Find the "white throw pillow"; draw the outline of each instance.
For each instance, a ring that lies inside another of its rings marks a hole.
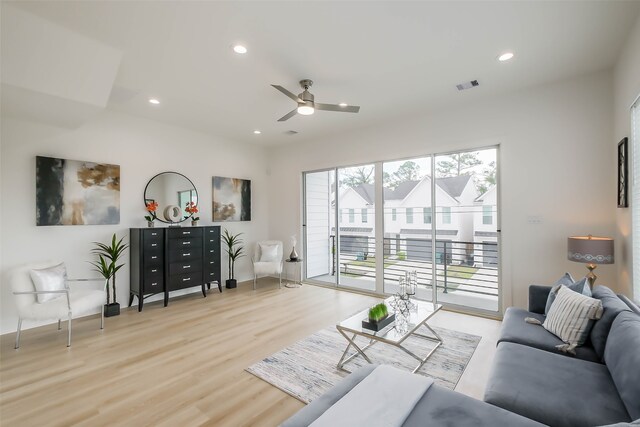
[[[566,346],[558,346],[560,350],[572,353],[575,347],[583,345],[587,338],[589,331],[593,324],[593,320],[601,319],[603,311],[602,301],[601,300],[588,297],[571,290],[565,286],[560,286],[555,300],[551,306],[548,314],[542,326],[555,335],[568,345]]]
[[[51,267],[43,269],[34,269],[29,272],[36,291],[57,291],[66,289],[66,282],[67,274],[65,265],[62,262],[61,264]],[[36,294],[38,304],[39,303],[43,303],[59,297],[64,296],[64,294],[54,293],[49,293],[47,294]]]
[[[278,245],[264,245],[260,244],[260,250],[261,254],[259,262],[274,262],[278,261]]]

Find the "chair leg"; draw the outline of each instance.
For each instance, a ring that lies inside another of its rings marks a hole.
[[[281,289],[282,285],[282,272],[280,272],[279,275],[279,289]]]
[[[256,290],[256,285],[257,277],[254,273],[253,289]]]
[[[61,330],[61,319],[58,319],[58,330]]]
[[[15,345],[15,349],[18,349],[19,347],[20,338],[21,330],[22,320],[20,317],[18,320],[18,325],[17,329]]]
[[[100,329],[104,329],[104,308],[102,307],[100,307],[101,311],[101,322]]]
[[[71,340],[72,322],[72,314],[73,313],[69,312],[68,319],[68,342],[67,347],[70,347],[71,345]]]

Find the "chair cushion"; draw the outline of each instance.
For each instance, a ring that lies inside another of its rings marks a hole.
[[[80,289],[70,291],[70,302],[73,318],[94,312],[106,302],[106,293],[102,290]],[[41,304],[34,304],[23,308],[20,314],[23,318],[46,320],[51,320],[64,319],[68,317],[68,311],[67,298],[63,294],[63,297],[54,299]]]
[[[278,257],[278,245],[272,244],[269,245],[265,244],[260,244],[260,257],[259,262],[276,262]]]
[[[588,297],[571,290],[567,287],[561,286],[557,291],[557,296],[554,303],[551,307],[545,320],[543,327],[560,338],[564,342],[569,344],[572,348],[583,345],[588,337],[589,332],[594,323],[589,321],[600,319],[602,315],[602,304],[601,300]]]
[[[484,401],[548,425],[560,427],[591,426],[631,421],[631,419],[618,393],[606,366],[598,363],[572,359],[530,347],[502,341],[498,346],[492,372],[486,388]]]
[[[583,346],[577,347],[575,356],[560,352],[555,346],[564,344],[560,339],[539,325],[530,324],[525,322],[524,318],[531,317],[536,319],[541,322],[545,322],[545,316],[540,314],[532,313],[523,309],[514,307],[511,307],[506,310],[503,320],[502,326],[498,343],[503,342],[510,342],[533,347],[550,352],[589,361],[597,362],[601,362],[601,359],[595,352],[588,342]]]
[[[36,291],[61,291],[66,289],[67,272],[64,263],[60,263],[60,264],[45,268],[39,269],[33,269],[29,271],[29,273]],[[64,296],[63,294],[51,293],[46,294],[37,294],[36,297],[38,303],[43,303]]]
[[[595,286],[592,292],[593,297],[601,300],[603,305],[603,313],[601,319],[595,322],[591,331],[590,338],[593,346],[600,359],[604,358],[605,347],[610,328],[617,315],[624,311],[630,311],[629,307],[621,300],[617,296],[612,290],[604,286]]]
[[[605,360],[610,373],[625,406],[632,419],[640,419],[640,316],[632,312],[622,312],[615,319],[610,330],[605,349]]]
[[[261,276],[271,274],[280,274],[282,270],[282,265],[278,262],[254,262],[253,264],[255,276]]]

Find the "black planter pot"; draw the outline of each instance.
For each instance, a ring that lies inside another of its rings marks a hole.
[[[226,282],[225,287],[228,289],[232,289],[237,287],[237,280],[235,279],[227,279]]]
[[[108,304],[104,305],[104,316],[107,317],[111,317],[116,316],[120,314],[120,304],[118,303],[110,303],[112,304]]]

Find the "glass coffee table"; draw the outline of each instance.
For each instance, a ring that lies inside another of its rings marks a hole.
[[[348,372],[343,366],[360,354],[368,363],[373,363],[364,352],[378,342],[395,346],[416,359],[419,363],[412,372],[416,373],[443,342],[442,338],[427,324],[428,320],[441,309],[442,305],[416,300],[410,300],[416,306],[404,313],[396,311],[396,320],[384,329],[378,332],[362,328],[362,321],[368,317],[368,309],[361,311],[336,325],[338,332],[347,340],[348,344],[338,363],[337,368]],[[426,356],[421,357],[406,348],[403,344],[411,335],[436,342],[434,347]],[[369,340],[368,344],[362,348],[354,341],[358,335]],[[384,301],[390,312],[394,312],[392,306],[393,296]],[[433,335],[425,335],[417,332],[422,326]],[[349,351],[353,347],[356,352],[348,356]]]

